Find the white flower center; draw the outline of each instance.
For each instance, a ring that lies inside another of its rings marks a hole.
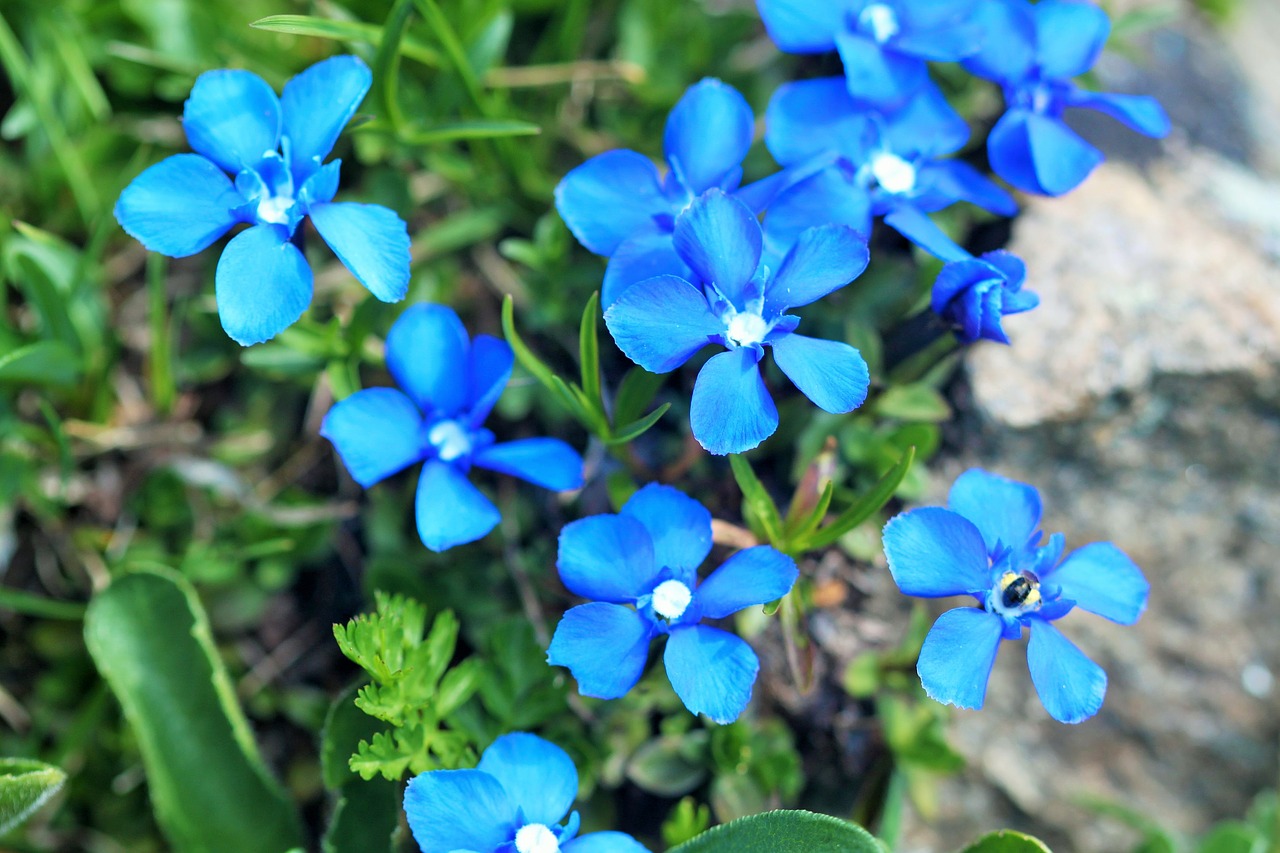
[[[455,421],[441,421],[433,426],[429,431],[427,437],[429,443],[437,449],[438,458],[445,462],[450,462],[471,453],[472,445],[468,432]]]
[[[739,347],[752,345],[761,343],[772,327],[758,314],[750,312],[736,313],[728,320],[726,334],[729,340]]]
[[[269,196],[260,201],[257,208],[257,220],[263,224],[287,224],[289,220],[289,212],[295,204],[295,200],[285,196]]]
[[[561,850],[556,836],[547,826],[535,823],[523,826],[517,831],[514,841],[518,853],[557,853]]]
[[[896,14],[892,8],[886,4],[876,3],[865,8],[859,16],[859,23],[869,31],[876,42],[882,44],[897,34],[900,30],[900,25]]]
[[[678,580],[667,580],[658,585],[652,593],[652,601],[655,612],[665,619],[672,620],[677,619],[684,614],[692,600],[692,593],[688,586]]]
[[[917,175],[916,169],[911,163],[896,155],[888,152],[880,152],[873,157],[870,164],[871,173],[881,188],[892,194],[899,194],[908,192],[915,188]]]

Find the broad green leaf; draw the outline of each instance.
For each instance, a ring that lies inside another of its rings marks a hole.
[[[1231,821],[1218,824],[1204,836],[1196,847],[1196,853],[1268,853],[1266,841],[1254,826],[1240,822]]]
[[[645,791],[664,797],[678,797],[689,793],[705,781],[708,774],[708,758],[706,754],[707,731],[701,730],[683,735],[665,735],[647,741],[631,756],[626,769],[627,777]]]
[[[399,784],[382,779],[362,780],[347,765],[360,742],[386,730],[386,725],[360,711],[353,703],[357,689],[353,686],[342,693],[329,709],[321,736],[321,765],[326,788],[338,791],[338,796],[321,845],[324,853],[362,853],[366,851],[390,851],[399,813]]]
[[[891,499],[910,469],[915,453],[915,447],[910,447],[902,456],[896,465],[885,474],[873,488],[848,508],[830,524],[814,533],[812,537],[803,543],[797,543],[797,547],[806,550],[823,548],[833,543],[846,533],[869,519]]]
[[[0,837],[24,821],[61,789],[67,777],[61,769],[35,760],[16,758],[0,758]]]
[[[265,17],[251,23],[250,27],[270,31],[361,44],[378,45],[381,39],[382,27],[371,23],[330,19],[312,16],[283,14]],[[437,51],[405,35],[399,43],[399,50],[402,55],[429,66],[436,67],[441,64],[441,57]]]
[[[747,510],[760,524],[769,543],[775,544],[781,541],[783,529],[782,520],[776,505],[744,456],[740,454],[730,454],[729,459],[734,476],[743,494]]]
[[[1001,830],[984,836],[964,849],[961,853],[1053,853],[1044,843],[1030,836],[1008,830]]]
[[[185,853],[219,853],[228,849],[246,853],[277,853],[299,845],[303,834],[292,804],[264,766],[228,676],[217,653],[205,613],[191,585],[173,572],[148,571],[122,576],[92,599],[86,615],[85,640],[90,654],[119,701],[140,749],[157,820],[175,850]]]
[[[673,848],[669,853],[818,853],[881,853],[881,849],[872,836],[859,826],[833,817],[800,810],[778,810],[749,816],[715,827],[690,841]]]
[[[940,422],[949,419],[951,415],[950,407],[942,396],[935,390],[922,382],[908,385],[896,385],[889,388],[875,399],[872,407],[875,413],[883,417],[906,421]]]
[[[78,379],[81,371],[80,361],[72,350],[61,342],[49,340],[26,345],[0,356],[0,384],[70,385]]]

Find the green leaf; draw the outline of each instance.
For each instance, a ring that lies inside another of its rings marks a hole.
[[[502,310],[502,324],[504,336],[514,352],[519,363],[541,384],[550,390],[555,387],[556,374],[530,350],[516,331],[514,323],[514,302],[511,296],[507,295],[504,300]]]
[[[1044,843],[1030,836],[1008,830],[1001,830],[984,836],[964,849],[961,853],[1053,853]]]
[[[340,41],[347,43],[377,45],[381,40],[382,26],[370,23],[330,19],[312,16],[283,14],[266,17],[250,23],[251,27],[268,31]],[[441,57],[437,51],[405,35],[400,41],[399,50],[402,55],[429,66],[436,67],[441,64]]]
[[[1202,838],[1196,848],[1196,853],[1268,853],[1266,841],[1254,826],[1240,822],[1228,821],[1219,824],[1212,828],[1208,834]]]
[[[744,496],[747,513],[757,519],[761,525],[766,538],[770,544],[778,544],[782,538],[783,525],[780,514],[774,502],[744,456],[740,454],[730,454],[729,459],[734,476]]]
[[[157,820],[176,851],[196,853],[236,850],[245,853],[278,853],[301,844],[302,830],[292,804],[264,766],[228,676],[217,653],[207,619],[193,588],[173,572],[148,571],[122,576],[93,598],[86,613],[85,643],[97,667],[118,698],[141,752]]]
[[[597,290],[590,297],[582,314],[580,325],[579,347],[581,378],[581,386],[589,403],[595,408],[603,412],[599,357],[598,325],[599,294]]]
[[[950,407],[938,391],[922,383],[906,385],[896,385],[887,389],[876,398],[872,407],[874,412],[883,417],[905,421],[942,422],[952,417]]]
[[[77,620],[83,618],[85,610],[84,605],[77,602],[65,601],[49,598],[8,587],[0,586],[0,607],[28,615],[42,618],[66,620]]]
[[[673,848],[669,853],[815,853],[881,853],[881,849],[872,836],[859,826],[833,817],[800,810],[780,810],[749,816],[715,827],[690,841]]]
[[[682,735],[665,735],[650,740],[639,747],[629,760],[626,769],[627,777],[644,791],[664,797],[678,797],[689,793],[704,782],[708,774],[706,748],[708,736],[705,729]]]
[[[398,130],[383,122],[370,122],[359,127],[360,132],[379,132],[394,133],[398,140],[410,146],[425,146],[454,141],[535,136],[541,134],[542,129],[539,125],[519,120],[475,119],[446,122],[420,126],[406,126]]]
[[[651,373],[637,366],[630,369],[624,376],[619,386],[614,399],[613,420],[614,425],[638,422],[645,410],[650,404],[665,381],[667,375]]]
[[[809,550],[823,548],[833,543],[846,533],[860,525],[884,507],[892,497],[910,469],[916,449],[912,446],[903,455],[896,465],[885,474],[872,489],[848,508],[830,524],[819,530],[809,539],[802,543],[797,543],[797,550]]]
[[[0,758],[0,837],[24,821],[61,789],[67,778],[66,773],[59,768],[34,760],[18,758]]]
[[[81,372],[80,361],[70,347],[58,341],[48,340],[26,345],[0,356],[0,384],[70,385],[76,382]]]
[[[325,787],[339,792],[322,844],[323,853],[360,853],[367,850],[390,851],[399,816],[398,784],[382,779],[362,780],[349,767],[347,763],[361,741],[385,730],[385,725],[362,713],[354,704],[355,686],[342,693],[329,708],[321,735],[321,763]]]
[[[623,427],[617,428],[605,443],[609,445],[619,445],[629,443],[653,427],[671,407],[671,403],[665,403],[649,414]]]

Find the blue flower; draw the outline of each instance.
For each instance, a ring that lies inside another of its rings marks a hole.
[[[701,504],[670,487],[651,484],[639,490],[616,515],[596,515],[567,525],[560,535],[557,567],[567,589],[593,602],[571,608],[559,623],[548,652],[548,662],[571,669],[582,694],[607,699],[622,697],[637,683],[645,666],[653,637],[668,634],[664,657],[666,671],[673,688],[688,709],[723,724],[734,721],[747,706],[760,663],[747,642],[725,631],[699,624],[704,619],[721,619],[745,608],[779,599],[788,593],[799,575],[793,560],[768,545],[738,551],[699,585],[696,572],[712,547],[711,515]]]
[[[513,365],[513,352],[505,341],[483,334],[471,341],[455,312],[444,305],[419,304],[407,308],[391,328],[386,344],[387,367],[399,388],[366,388],[335,404],[324,418],[320,434],[331,441],[354,479],[366,488],[415,463],[424,463],[415,498],[416,525],[424,545],[436,552],[483,537],[500,521],[499,511],[466,477],[471,466],[506,473],[558,492],[582,486],[582,459],[570,446],[554,438],[533,438],[495,444],[494,434],[481,426],[507,384]]]
[[[846,225],[869,237],[873,217],[884,217],[886,223],[923,248],[947,261],[969,257],[925,215],[964,200],[1001,215],[1013,215],[1017,207],[1011,196],[963,160],[941,158],[962,149],[969,137],[968,125],[933,84],[926,85],[900,109],[881,112],[851,98],[839,77],[789,83],[779,88],[768,107],[766,145],[782,166],[811,175],[789,185],[771,202],[765,224],[769,251],[775,255],[785,250],[806,228],[830,222]],[[811,165],[825,161],[817,171]]]
[[[756,446],[777,429],[778,412],[762,380],[759,364],[766,346],[772,347],[778,366],[811,401],[828,412],[849,412],[864,402],[869,384],[868,368],[857,350],[845,343],[820,340],[793,334],[800,318],[784,313],[790,308],[806,305],[853,280],[867,266],[866,242],[849,228],[833,225],[810,229],[801,235],[776,272],[762,264],[763,238],[757,218],[740,202],[713,188],[692,204],[676,221],[674,239],[677,252],[693,272],[693,279],[665,274],[630,286],[605,313],[605,322],[620,349],[634,362],[655,374],[674,370],[709,343],[729,348],[709,360],[700,371],[692,396],[691,421],[694,436],[711,454],[739,453]]]
[[[647,849],[625,833],[609,831],[577,836],[580,820],[576,810],[562,823],[578,793],[578,775],[572,760],[563,749],[531,733],[512,733],[499,737],[483,754],[476,770],[439,770],[422,773],[411,780],[404,793],[404,807],[413,836],[423,853],[636,853],[648,853]]]
[[[1171,122],[1162,107],[1151,97],[1090,92],[1077,86],[1068,79],[1086,73],[1094,64],[1110,33],[1110,20],[1103,10],[1092,3],[1069,0],[1045,0],[1033,5],[1025,0],[986,0],[977,17],[989,33],[982,51],[964,62],[970,72],[1002,84],[1007,110],[988,136],[988,154],[993,171],[1014,186],[1027,192],[1056,196],[1076,188],[1103,159],[1103,154],[1068,127],[1061,117],[1067,107],[1091,108],[1112,116],[1137,132],[1157,139],[1168,134]]]
[[[752,111],[739,91],[710,77],[690,87],[670,113],[664,136],[664,152],[668,171],[664,180],[652,160],[632,150],[614,150],[594,157],[567,174],[556,189],[557,210],[580,243],[590,251],[609,258],[602,290],[602,302],[607,308],[628,286],[649,277],[667,274],[688,277],[690,271],[671,245],[675,219],[695,198],[713,187],[730,193],[738,189],[743,175],[741,163],[752,143],[754,122]]]
[[[150,250],[176,258],[201,252],[240,222],[250,225],[227,244],[216,268],[215,289],[220,320],[228,335],[243,346],[268,340],[299,319],[312,300],[313,276],[294,232],[308,215],[323,239],[358,280],[383,302],[397,301],[405,297],[409,276],[409,241],[404,222],[389,209],[375,205],[331,202],[337,190],[341,160],[323,162],[372,83],[369,69],[358,57],[340,56],[320,62],[288,81],[280,98],[259,76],[244,70],[216,70],[199,75],[184,108],[183,125],[194,154],[176,154],[145,170],[122,193],[113,211],[123,229]]]
[[[957,337],[964,343],[972,343],[981,338],[1009,344],[1001,323],[1002,316],[1031,310],[1040,303],[1034,292],[1022,290],[1026,272],[1025,263],[1015,255],[1003,250],[996,250],[976,258],[972,257],[950,262],[942,269],[933,286],[931,305],[933,311],[954,325]]]
[[[1124,625],[1135,623],[1146,607],[1149,585],[1138,566],[1111,543],[1093,543],[1076,550],[1060,563],[1065,539],[1056,533],[1040,546],[1041,501],[1035,488],[973,468],[956,479],[949,496],[949,509],[933,507],[912,510],[891,519],[884,529],[885,550],[893,578],[904,594],[931,598],[973,594],[980,606],[949,610],[936,621],[925,641],[916,667],[926,693],[939,702],[972,709],[981,708],[1000,639],[1018,640],[1024,627],[1031,629],[1027,657],[1033,684],[1050,716],[1064,723],[1078,723],[1095,714],[1102,706],[1107,680],[1103,670],[1060,633],[1052,623],[1077,607]]]
[[[844,65],[848,90],[855,98],[885,107],[897,107],[929,82],[926,61],[956,61],[972,54],[981,47],[984,31],[969,20],[980,0],[758,0],[759,12],[770,35],[781,50],[798,53],[815,53],[838,49]]]

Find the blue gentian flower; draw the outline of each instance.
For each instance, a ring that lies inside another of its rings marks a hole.
[[[404,807],[414,839],[424,853],[648,853],[647,849],[626,833],[612,831],[576,836],[581,822],[577,811],[568,813],[578,793],[578,775],[572,759],[563,749],[531,733],[512,733],[499,737],[486,749],[474,770],[439,770],[422,773],[412,779],[404,792]]]
[[[958,61],[980,49],[984,31],[969,20],[981,0],[758,0],[759,12],[772,39],[783,52],[814,53],[838,49],[845,68],[848,92],[860,100],[890,108],[900,105],[928,83],[927,61]]]
[[[122,193],[113,212],[124,230],[150,250],[179,258],[201,252],[239,223],[250,225],[227,244],[216,268],[215,289],[220,320],[228,335],[243,346],[268,340],[299,319],[311,302],[313,277],[295,231],[308,215],[323,239],[358,280],[383,302],[404,299],[409,278],[409,240],[404,222],[393,211],[378,205],[334,202],[341,161],[323,162],[371,85],[371,71],[358,57],[338,56],[312,66],[287,82],[280,98],[263,79],[245,70],[216,70],[199,75],[184,108],[183,125],[194,154],[176,154],[145,170]]]
[[[748,643],[730,633],[700,623],[704,619],[721,619],[745,608],[777,600],[788,593],[799,575],[794,560],[769,546],[757,546],[737,552],[699,584],[696,571],[712,549],[711,515],[701,504],[670,487],[650,484],[636,492],[617,515],[596,515],[569,524],[561,531],[557,567],[567,589],[593,602],[571,608],[559,623],[548,652],[549,664],[569,667],[584,695],[613,700],[626,694],[641,677],[654,636],[668,635],[663,661],[673,688],[688,709],[724,725],[738,718],[748,703],[760,663]]]
[[[1091,108],[1112,116],[1137,132],[1157,139],[1168,134],[1171,124],[1160,103],[1149,97],[1087,91],[1069,80],[1091,69],[1110,34],[1110,21],[1105,11],[1092,3],[1069,0],[1044,0],[1033,5],[1025,0],[986,0],[977,18],[990,33],[981,52],[965,61],[965,67],[976,75],[998,82],[1003,87],[1007,110],[988,136],[989,159],[993,170],[1012,185],[1027,192],[1056,196],[1076,188],[1104,158],[1102,153],[1069,128],[1061,118],[1068,107]]]
[[[623,354],[652,373],[672,371],[709,343],[727,347],[729,351],[713,356],[701,369],[691,399],[691,423],[694,436],[711,454],[739,453],[756,446],[776,430],[779,415],[760,374],[759,363],[769,345],[780,368],[807,397],[826,412],[848,413],[864,402],[869,384],[868,368],[858,351],[845,343],[815,339],[793,334],[800,319],[786,311],[815,301],[859,276],[869,260],[865,241],[851,229],[837,224],[809,230],[801,235],[776,272],[762,264],[763,238],[758,220],[741,202],[713,189],[693,203],[676,221],[674,239],[677,252],[693,273],[693,279],[672,275],[651,278],[630,286],[605,313],[606,324]]]
[[[949,494],[949,509],[933,507],[912,510],[892,518],[884,529],[884,546],[893,578],[903,593],[926,598],[973,595],[980,606],[955,608],[941,615],[927,635],[916,667],[925,691],[938,702],[974,709],[982,707],[988,679],[1001,639],[1019,640],[1025,627],[1031,629],[1027,657],[1033,684],[1050,716],[1064,723],[1077,723],[1095,714],[1102,705],[1107,683],[1105,672],[1059,632],[1053,622],[1077,607],[1124,625],[1135,623],[1146,607],[1149,585],[1139,568],[1112,543],[1093,543],[1078,549],[1061,562],[1065,539],[1057,532],[1040,546],[1041,501],[1035,488],[973,468],[957,478]]]
[[[1026,274],[1025,263],[1015,255],[1003,250],[984,253],[980,258],[971,257],[950,262],[943,267],[933,286],[931,304],[933,311],[953,324],[957,336],[963,343],[972,343],[982,338],[1008,344],[1008,339],[1002,327],[1002,316],[1029,311],[1040,303],[1036,293],[1022,289]]]
[[[675,219],[695,198],[713,187],[730,193],[738,190],[743,175],[741,164],[753,141],[754,115],[740,92],[719,80],[706,78],[688,89],[669,115],[664,136],[664,151],[668,171],[664,180],[652,160],[632,150],[614,150],[598,155],[568,173],[555,190],[557,210],[582,245],[594,253],[609,258],[602,290],[602,303],[606,308],[632,283],[654,276],[668,274],[688,277],[690,271],[671,245]]]
[[[513,365],[513,353],[506,341],[480,334],[472,342],[454,310],[442,305],[420,304],[408,307],[392,326],[385,345],[388,369],[399,388],[366,388],[335,404],[322,421],[321,434],[331,441],[354,479],[366,488],[409,466],[423,462],[415,500],[416,527],[425,546],[436,552],[483,537],[500,521],[499,510],[466,478],[470,468],[475,466],[515,476],[556,492],[580,487],[583,481],[581,456],[565,443],[553,438],[530,438],[500,444],[482,424],[507,384]]]
[[[894,111],[878,111],[851,98],[838,77],[789,83],[779,88],[768,107],[766,144],[778,163],[790,168],[826,161],[823,168],[790,185],[771,202],[765,223],[770,253],[784,252],[806,228],[829,222],[844,224],[869,237],[873,217],[883,217],[886,223],[923,248],[947,261],[969,257],[925,215],[964,200],[1000,215],[1013,215],[1017,206],[1010,195],[967,163],[943,157],[962,149],[970,135],[968,125],[933,84],[925,85],[907,104]]]

